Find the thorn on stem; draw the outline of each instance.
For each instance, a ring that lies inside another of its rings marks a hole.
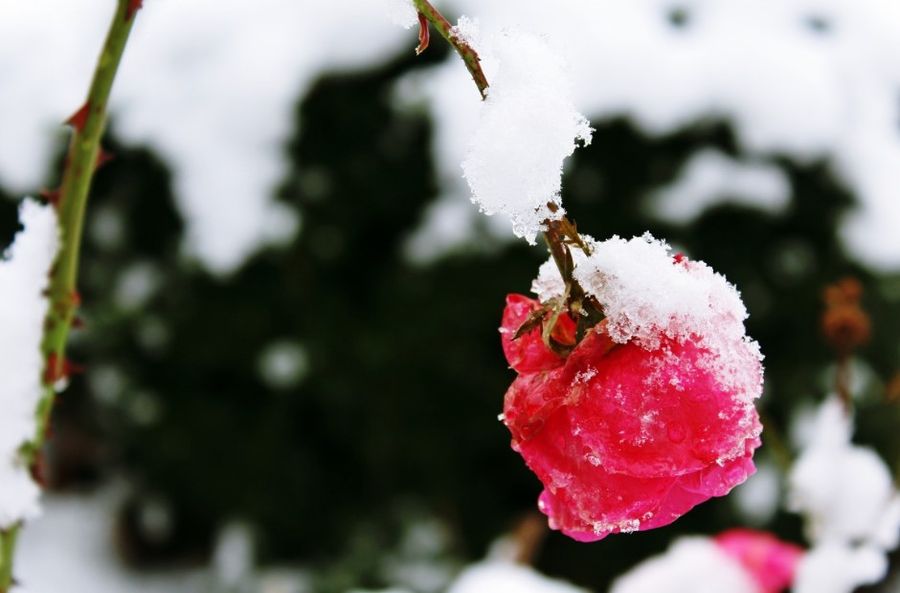
[[[430,27],[426,16],[422,12],[418,12],[419,30],[419,43],[415,50],[416,56],[420,55],[428,48],[430,41]]]
[[[137,11],[141,9],[143,4],[143,0],[129,0],[128,5],[126,9],[125,18],[126,21],[132,19]]]
[[[85,102],[78,110],[65,121],[65,124],[70,126],[77,132],[82,132],[85,126],[88,115],[90,110],[90,106],[89,102]]]
[[[44,189],[39,192],[40,197],[53,207],[58,209],[61,202],[61,193],[59,189],[51,190]]]
[[[95,171],[99,169],[109,162],[114,159],[114,155],[111,153],[106,151],[101,148],[98,153],[97,158],[95,164]]]
[[[46,367],[44,373],[43,380],[45,385],[52,386],[66,380],[73,374],[78,374],[84,372],[85,368],[81,365],[76,364],[64,358],[60,362],[60,358],[54,353],[50,353],[47,359]]]
[[[47,486],[47,465],[45,453],[41,450],[38,450],[35,454],[34,460],[31,466],[30,471],[33,480],[44,490]]]

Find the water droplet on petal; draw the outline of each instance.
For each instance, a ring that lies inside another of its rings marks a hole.
[[[685,427],[680,423],[676,422],[672,422],[667,425],[667,435],[670,441],[674,443],[680,443],[684,441],[686,437],[686,432]]]

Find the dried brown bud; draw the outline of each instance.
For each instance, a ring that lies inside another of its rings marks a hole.
[[[861,283],[856,278],[850,277],[846,277],[836,284],[843,293],[848,301],[859,302],[863,293],[863,289]]]
[[[828,344],[842,356],[848,355],[856,349],[869,341],[871,334],[871,322],[869,317],[860,306],[860,300],[863,292],[860,282],[854,278],[848,277],[826,287],[824,293],[826,307],[821,320],[823,334]]]
[[[826,287],[824,291],[824,298],[826,305],[830,307],[834,306],[850,304],[858,304],[861,298],[863,292],[861,283],[856,279],[852,277],[847,277],[839,281]]]

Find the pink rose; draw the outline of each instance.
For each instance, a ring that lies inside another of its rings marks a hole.
[[[604,322],[593,328],[565,359],[549,350],[542,342],[540,324],[513,341],[514,334],[541,304],[522,295],[509,295],[503,317],[502,340],[507,360],[519,374],[505,396],[503,420],[512,434],[512,448],[520,453],[545,487],[538,503],[553,527],[579,541],[596,541],[611,533],[644,530],[667,525],[698,504],[714,496],[723,496],[755,471],[751,456],[760,443],[761,425],[752,401],[760,389],[762,369],[758,354],[744,339],[704,340],[697,338],[677,339],[660,332],[651,349],[634,341],[616,343],[609,336]],[[562,336],[571,334],[575,322],[563,314]]]
[[[770,533],[747,529],[733,529],[722,533],[714,538],[715,543],[730,556],[738,561],[753,578],[759,588],[759,593],[779,593],[784,590],[792,583],[797,566],[805,551],[799,546],[781,541]]]

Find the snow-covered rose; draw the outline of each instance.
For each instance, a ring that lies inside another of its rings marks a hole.
[[[617,239],[593,245],[592,255],[577,264],[585,280],[581,284],[599,299],[607,316],[564,359],[546,348],[541,340],[539,325],[514,340],[514,335],[540,303],[519,295],[508,296],[501,332],[507,360],[519,374],[505,396],[503,420],[512,433],[512,444],[544,485],[539,508],[549,516],[551,526],[580,541],[596,541],[611,533],[649,529],[669,524],[696,505],[714,496],[723,496],[753,473],[752,451],[759,446],[761,426],[752,400],[761,393],[762,369],[757,345],[745,337],[742,325],[746,313],[733,287],[703,264],[672,258],[663,244],[643,237],[626,242]],[[573,333],[574,320],[565,318],[556,328],[561,342]],[[553,286],[552,279],[543,278],[542,287]]]

